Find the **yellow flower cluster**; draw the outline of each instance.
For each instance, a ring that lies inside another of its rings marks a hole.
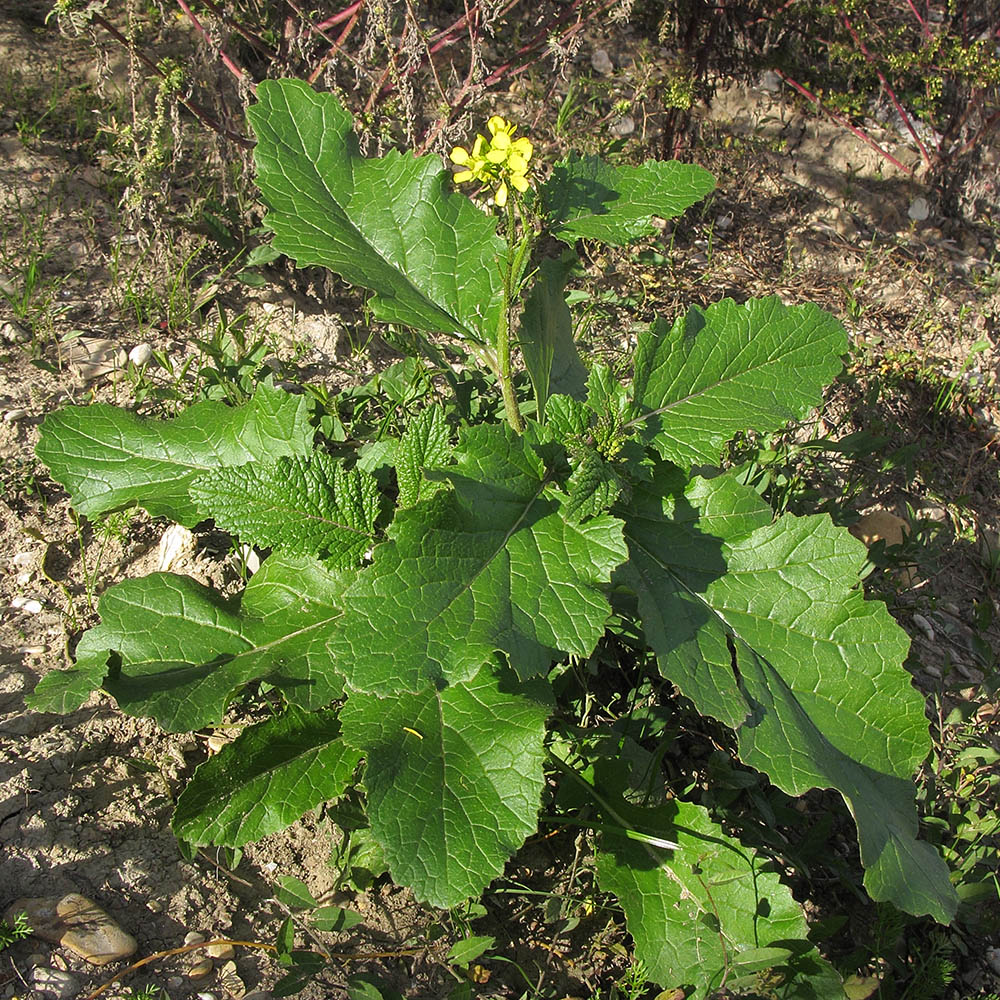
[[[461,145],[452,150],[450,157],[453,162],[466,168],[456,173],[453,178],[456,183],[475,182],[496,184],[494,199],[496,205],[501,208],[506,205],[508,197],[508,185],[523,193],[529,187],[526,175],[533,150],[532,143],[526,138],[512,138],[517,126],[498,116],[492,116],[487,123],[490,139],[477,134],[471,153]]]

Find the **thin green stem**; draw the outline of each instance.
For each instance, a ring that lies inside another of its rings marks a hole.
[[[503,286],[503,303],[498,324],[496,344],[497,362],[497,374],[500,384],[507,419],[512,428],[519,434],[524,432],[525,425],[518,406],[512,380],[510,341],[510,322],[513,304],[513,289],[516,248],[516,215],[512,198],[507,204],[507,254],[502,268]]]

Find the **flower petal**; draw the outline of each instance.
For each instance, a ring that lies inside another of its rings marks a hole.
[[[499,186],[496,190],[494,200],[497,207],[502,208],[506,206],[508,195],[508,189],[505,182],[501,182]]]
[[[470,159],[469,153],[464,147],[458,146],[451,151],[450,158],[452,162],[461,165],[467,164]]]
[[[473,170],[465,170],[454,173],[453,180],[456,183],[464,183],[473,180],[475,176]]]
[[[525,161],[530,160],[533,152],[533,146],[530,140],[524,137],[514,140],[512,147],[513,151],[524,158]]]
[[[524,192],[529,188],[529,183],[523,175],[524,174],[511,174],[509,178],[510,185],[520,192]]]

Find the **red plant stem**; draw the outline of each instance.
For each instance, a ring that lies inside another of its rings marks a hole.
[[[185,0],[177,0],[177,4],[186,15],[194,27],[203,37],[210,48],[217,49],[220,58],[223,63],[237,79],[242,82],[246,76],[245,72],[229,57],[221,47],[217,47],[204,27],[190,8]]]
[[[917,20],[925,37],[929,39],[933,37],[929,26],[925,20],[918,11],[912,0],[906,0],[907,3]]]
[[[842,127],[846,128],[853,134],[873,148],[888,161],[901,170],[908,176],[913,176],[914,171],[904,165],[881,146],[865,132],[852,124],[840,114],[824,106],[820,99],[803,86],[776,67],[773,71],[782,79]]]
[[[914,140],[927,166],[932,166],[932,159],[925,146],[918,136],[911,119],[898,100],[890,84],[878,66],[875,59],[865,45],[851,23],[848,15],[842,14],[842,21],[860,50],[877,75],[892,103]]]
[[[330,59],[334,57],[341,48],[358,22],[363,0],[359,0],[355,6],[355,10],[344,29],[336,40],[332,42],[331,47],[323,58],[318,63],[308,78],[311,85],[315,83],[323,69]],[[323,38],[327,37],[323,31]]]
[[[258,35],[246,28],[223,10],[215,0],[201,0],[205,5],[222,21],[230,26],[258,51],[268,59],[273,60],[277,58],[277,52]]]
[[[364,0],[356,0],[356,2],[324,21],[314,27],[315,30],[321,33],[332,27],[358,15],[364,4]]]
[[[252,148],[254,143],[245,136],[231,131],[194,101],[184,98],[178,98],[179,103],[190,111],[204,125],[221,136],[235,142],[245,148]],[[128,39],[102,16],[95,12],[91,15],[95,22],[127,49],[132,49]],[[166,74],[141,51],[136,51],[135,55],[151,72],[162,79],[166,79]]]

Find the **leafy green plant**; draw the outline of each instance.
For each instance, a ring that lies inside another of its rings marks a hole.
[[[880,603],[865,600],[858,580],[865,547],[824,515],[775,515],[755,490],[718,467],[726,443],[742,432],[772,433],[819,403],[848,346],[842,325],[812,305],[786,306],[776,298],[720,302],[643,330],[627,378],[577,356],[565,285],[573,248],[581,238],[622,247],[654,231],[651,216],[676,216],[710,192],[714,180],[698,167],[672,162],[617,167],[571,153],[530,193],[531,146],[502,118],[453,158],[500,216],[458,193],[437,157],[392,152],[376,160],[361,157],[348,113],[332,98],[294,81],[262,82],[252,112],[258,174],[275,247],[302,265],[324,265],[369,290],[374,317],[411,330],[436,388],[401,424],[360,425],[331,445],[317,447],[308,398],[262,384],[238,407],[207,399],[170,420],[146,419],[102,403],[58,411],[43,424],[37,453],[87,518],[134,505],[192,527],[205,519],[270,553],[238,598],[229,599],[189,578],[162,572],[118,583],[100,600],[101,623],[79,640],[74,668],[49,674],[30,697],[35,709],[71,711],[99,685],[125,710],[176,731],[218,724],[243,692],[265,696],[280,708],[201,765],[177,801],[173,829],[188,844],[236,847],[281,829],[323,801],[362,803],[372,839],[392,877],[431,905],[449,908],[483,892],[538,824],[540,806],[594,830],[598,885],[618,897],[648,980],[689,989],[690,995],[800,982],[799,996],[841,996],[840,978],[808,942],[805,917],[769,856],[723,826],[688,786],[667,784],[658,761],[676,735],[663,718],[675,687],[701,713],[730,728],[741,761],[790,794],[831,787],[843,796],[856,822],[867,892],[907,912],[950,922],[958,903],[942,858],[919,838],[912,775],[929,750],[923,700],[901,666],[909,642]],[[613,726],[581,709],[580,687],[622,682],[627,719]],[[448,362],[458,356],[480,377],[472,394]],[[614,675],[602,666],[617,646],[624,660]],[[481,408],[474,400],[493,392],[503,404]]]
[[[0,952],[21,940],[32,934],[32,928],[29,923],[26,913],[22,912],[15,915],[13,923],[9,925],[5,920],[0,920]]]

